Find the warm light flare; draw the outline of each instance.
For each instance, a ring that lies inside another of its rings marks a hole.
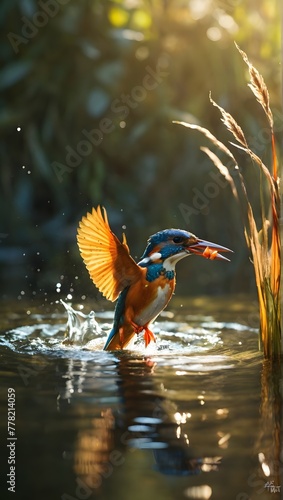
[[[264,453],[260,452],[258,455],[259,463],[260,461],[261,467],[263,472],[266,477],[269,477],[271,473],[270,468],[266,461]]]
[[[176,422],[179,425],[184,424],[188,421],[186,420],[192,417],[191,413],[183,413],[177,412],[174,414],[174,418]]]

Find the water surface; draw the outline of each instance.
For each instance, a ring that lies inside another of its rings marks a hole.
[[[142,337],[133,349],[122,352],[104,352],[102,348],[111,325],[113,312],[103,310],[104,304],[95,304],[96,316],[84,317],[91,310],[92,304],[73,304],[73,308],[81,314],[73,314],[71,342],[66,337],[67,311],[58,303],[5,305],[1,312],[1,423],[4,446],[1,450],[4,460],[5,483],[2,498],[79,500],[86,499],[146,500],[151,499],[174,500],[195,498],[222,500],[275,499],[280,497],[267,486],[279,486],[283,468],[279,462],[280,446],[280,400],[278,371],[271,373],[268,363],[264,363],[258,350],[257,313],[255,304],[247,298],[237,300],[201,298],[193,300],[174,300],[153,327],[158,341],[145,349]],[[8,389],[14,389],[16,414],[15,426],[16,470],[16,493],[8,492],[7,475],[10,470],[8,441],[7,412]]]

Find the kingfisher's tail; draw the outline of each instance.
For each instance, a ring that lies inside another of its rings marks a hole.
[[[125,324],[119,327],[115,325],[110,332],[104,347],[104,350],[110,351],[115,350],[121,350],[127,348],[134,339],[136,335],[133,326],[129,324]]]

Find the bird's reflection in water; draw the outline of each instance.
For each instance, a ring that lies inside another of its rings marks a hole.
[[[132,447],[152,450],[156,463],[156,468],[161,472],[167,474],[186,475],[214,469],[216,470],[219,463],[219,457],[210,458],[194,456],[189,443],[189,439],[183,428],[191,413],[179,413],[177,406],[166,397],[166,389],[163,384],[155,385],[151,374],[154,370],[155,366],[150,359],[135,360],[123,360],[120,366],[120,389],[124,402],[124,426],[127,430],[127,445]]]
[[[138,358],[123,352],[117,364],[117,389],[120,400],[120,404],[114,409],[107,407],[102,410],[99,417],[92,418],[88,427],[79,430],[76,440],[73,458],[74,462],[74,472],[91,488],[97,488],[101,483],[103,478],[109,477],[115,467],[123,464],[128,458],[127,452],[137,449],[151,450],[155,460],[155,469],[166,475],[189,475],[218,469],[221,457],[196,457],[190,446],[188,435],[184,432],[183,427],[190,415],[189,413],[179,413],[177,406],[166,397],[166,389],[160,384],[155,384],[153,373],[156,365],[148,358]],[[75,377],[80,379],[80,391],[83,395],[84,385],[82,377],[78,375],[78,365],[76,364]],[[91,398],[88,398],[86,411],[89,416],[90,410]],[[76,398],[76,387],[73,386],[71,397]],[[69,388],[72,378],[72,370],[69,370]],[[90,389],[89,374],[88,372],[88,394]],[[84,365],[83,369],[86,376],[87,371]],[[63,395],[70,398],[70,393]],[[97,407],[93,413],[97,413]]]
[[[76,442],[74,457],[74,472],[91,488],[97,488],[101,483],[101,478],[106,477],[112,472],[114,463],[110,462],[114,460],[111,453],[114,448],[114,435],[115,419],[110,408],[101,412],[101,416],[91,420],[91,428],[79,431]]]

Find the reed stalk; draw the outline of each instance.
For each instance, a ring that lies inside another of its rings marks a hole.
[[[227,155],[237,173],[239,182],[235,183],[234,178],[230,173],[229,168],[222,163],[218,156],[208,148],[201,148],[210,158],[218,169],[228,182],[244,216],[244,232],[247,244],[251,254],[254,271],[259,303],[260,333],[260,344],[267,359],[279,359],[282,353],[281,336],[281,314],[280,291],[281,266],[280,253],[281,246],[279,221],[280,215],[279,180],[276,152],[273,117],[270,106],[269,93],[263,78],[249,60],[246,54],[236,45],[238,50],[248,67],[250,78],[249,86],[254,95],[264,112],[270,132],[271,158],[269,167],[265,165],[256,153],[250,148],[243,131],[234,118],[220,106],[210,97],[210,102],[220,110],[222,122],[233,136],[236,142],[231,144],[245,153],[251,161],[259,170],[261,180],[258,187],[258,191],[260,202],[260,218],[262,227],[258,230],[254,210],[249,197],[243,170],[238,164],[231,150],[206,129],[197,125],[184,122],[175,122],[191,129],[196,129],[206,136],[218,149]],[[264,194],[267,189],[268,197],[267,203]]]

